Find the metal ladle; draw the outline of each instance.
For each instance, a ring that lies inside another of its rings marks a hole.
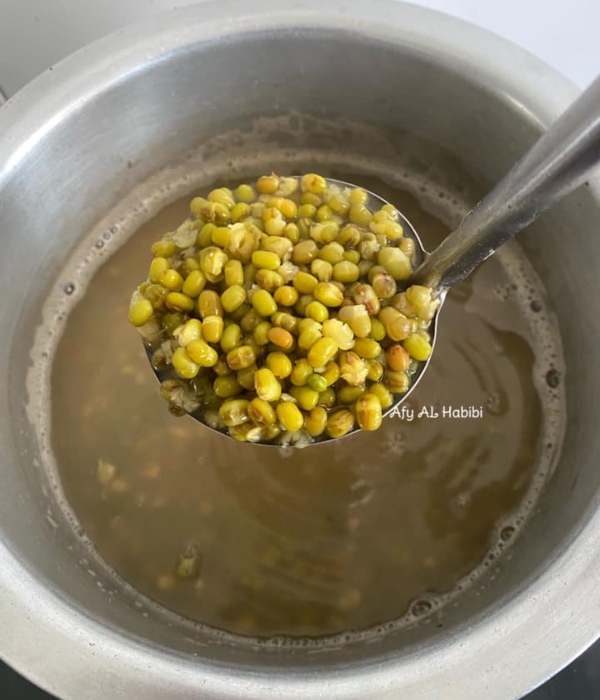
[[[583,183],[590,173],[600,162],[600,76],[587,88],[490,192],[470,211],[457,228],[431,254],[425,250],[413,226],[401,215],[406,232],[413,237],[422,260],[407,284],[421,284],[430,288],[440,303],[430,327],[434,350],[440,312],[449,289],[466,278],[501,246],[534,221],[550,207]],[[406,400],[425,372],[434,354],[421,365],[408,390],[386,413],[387,416]]]
[[[500,247],[537,218],[555,203],[582,184],[590,172],[600,161],[600,78],[598,78],[562,115],[493,189],[463,220],[459,226],[431,253],[427,253],[413,225],[398,211],[406,235],[415,241],[415,261],[417,268],[405,285],[420,284],[429,287],[440,303],[429,329],[434,349],[440,312],[449,289],[464,279]],[[398,395],[398,399],[384,414],[390,415],[408,398],[426,371],[433,355],[428,360],[420,364],[406,393]],[[373,210],[379,209],[389,202],[370,192],[367,206]],[[352,187],[350,183],[329,179],[330,183]],[[319,444],[332,438],[322,437],[315,444]],[[202,415],[193,414],[202,423]]]

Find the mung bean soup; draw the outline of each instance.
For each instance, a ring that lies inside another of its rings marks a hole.
[[[425,378],[398,414],[387,417],[377,432],[361,432],[304,450],[241,443],[204,427],[190,417],[173,417],[167,412],[140,338],[127,321],[130,293],[147,273],[149,248],[165,231],[174,230],[189,213],[188,195],[153,215],[97,270],[81,298],[69,314],[55,354],[52,372],[52,445],[66,497],[96,550],[122,577],[150,599],[190,619],[236,634],[257,637],[319,637],[367,629],[434,610],[479,572],[490,557],[516,537],[539,476],[550,463],[551,402],[562,388],[548,387],[543,378],[561,352],[551,345],[551,321],[527,262],[515,245],[507,246],[449,294],[439,326],[436,350]],[[431,215],[433,198],[425,191],[418,201],[406,192],[353,172],[330,172],[331,176],[366,187],[393,202],[411,221],[430,249],[449,231],[441,216]]]

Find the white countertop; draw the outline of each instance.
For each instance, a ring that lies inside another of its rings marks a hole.
[[[142,17],[172,8],[191,4],[197,0],[0,0],[0,87],[8,97],[46,68],[83,45]],[[587,86],[600,71],[600,0],[413,0],[418,4],[444,11],[485,27],[517,43],[543,59],[582,87]]]

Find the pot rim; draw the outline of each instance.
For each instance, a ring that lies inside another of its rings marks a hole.
[[[149,700],[195,698],[201,687],[203,696],[231,700],[243,698],[313,700],[320,697],[368,700],[396,697],[411,700],[428,697],[455,700],[483,696],[491,700],[506,700],[531,690],[582,652],[600,634],[600,606],[588,604],[599,599],[600,551],[593,544],[600,529],[600,509],[590,508],[572,545],[550,562],[537,579],[521,589],[500,608],[469,627],[468,635],[458,635],[453,643],[433,644],[427,654],[380,660],[366,667],[334,668],[316,674],[304,671],[273,674],[211,667],[197,659],[186,659],[143,644],[102,626],[54,590],[46,590],[4,541],[0,541],[0,657],[33,682],[64,700],[79,700],[82,691],[73,675],[87,680],[86,700],[139,696]],[[250,10],[245,0],[216,0],[164,13],[106,37],[68,57],[21,90],[0,109],[0,192],[21,160],[73,112],[116,83],[193,44],[208,40],[213,41],[242,32],[327,26],[329,30],[347,31],[383,41],[420,45],[426,40],[434,56],[453,53],[474,79],[506,94],[541,128],[554,120],[580,91],[564,77],[526,51],[485,30],[439,12],[391,0],[344,0],[323,4],[322,0],[300,0],[287,9],[277,0],[258,0]],[[600,202],[600,185],[590,185]]]

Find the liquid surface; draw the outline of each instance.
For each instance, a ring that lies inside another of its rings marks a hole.
[[[186,216],[187,196],[142,227],[97,273],[70,317],[56,353],[52,375],[52,442],[64,490],[89,539],[118,573],[149,597],[186,616],[224,630],[252,636],[317,636],[367,628],[402,616],[412,606],[414,613],[429,609],[428,596],[451,591],[458,581],[469,574],[498,540],[498,524],[518,508],[535,475],[544,420],[529,326],[515,299],[515,286],[498,255],[450,294],[442,313],[434,359],[402,415],[385,419],[383,429],[300,451],[242,444],[204,428],[189,417],[169,417],[138,335],[126,321],[130,291],[147,270],[150,244]],[[440,222],[418,207],[410,195],[390,191],[366,177],[353,180],[389,198],[408,216],[430,249],[447,231]],[[179,582],[173,574],[181,555],[196,555],[193,578]],[[331,173],[335,177],[352,181],[352,174]],[[515,529],[505,528],[503,536],[508,539]],[[468,411],[450,416],[448,410]]]

